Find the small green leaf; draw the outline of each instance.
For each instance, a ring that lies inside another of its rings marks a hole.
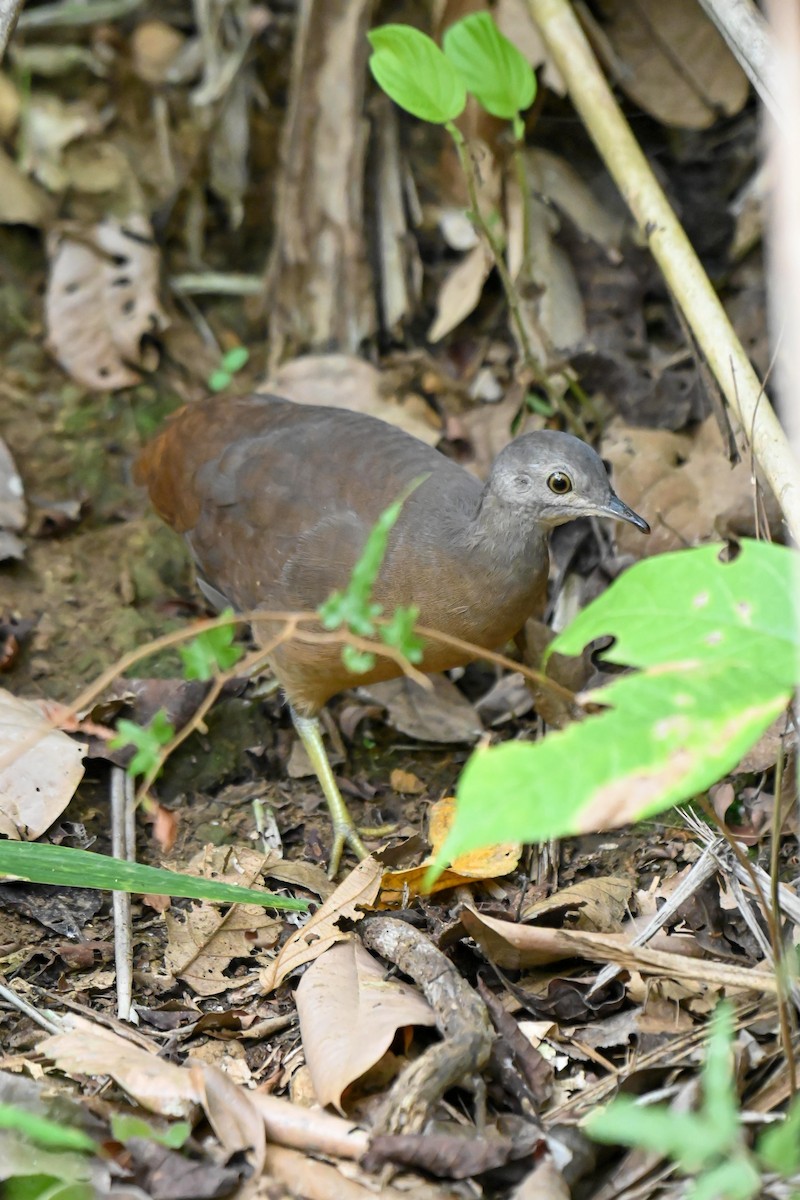
[[[370,670],[374,667],[376,660],[376,656],[372,653],[368,651],[363,651],[351,645],[344,645],[342,652],[342,661],[349,671],[355,674],[363,674]]]
[[[460,777],[455,825],[437,859],[437,869],[453,856],[501,841],[537,841],[589,832],[652,816],[703,791],[732,769],[789,701],[792,689],[800,680],[800,634],[794,606],[800,559],[795,549],[744,539],[734,562],[719,561],[721,547],[711,545],[647,559],[625,572],[550,645],[560,653],[575,654],[598,636],[613,635],[616,641],[602,656],[613,662],[644,669],[619,675],[592,695],[604,710],[532,744],[514,742],[474,752]],[[552,780],[558,780],[558,804],[553,803]]]
[[[510,120],[520,111],[530,107],[536,93],[536,78],[530,65],[521,53],[500,31],[489,12],[476,12],[451,25],[445,33],[443,41],[444,53],[457,69],[469,90],[489,113],[497,117]]]
[[[99,1147],[95,1140],[81,1130],[67,1127],[62,1123],[40,1116],[14,1105],[0,1104],[0,1129],[10,1129],[21,1133],[35,1144],[53,1150],[72,1150],[92,1153],[96,1153]]]
[[[795,1098],[785,1118],[780,1122],[768,1128],[760,1137],[757,1144],[757,1156],[766,1168],[788,1178],[800,1171],[800,1098]]]
[[[382,607],[371,600],[371,594],[386,553],[389,537],[405,502],[427,476],[422,476],[412,481],[397,499],[382,512],[369,534],[363,550],[353,569],[346,590],[334,592],[317,610],[325,629],[333,630],[344,625],[359,636],[369,637],[375,634],[375,618],[381,614]]]
[[[344,625],[352,632],[363,637],[371,637],[375,631],[374,619],[382,613],[382,606],[371,602],[360,593],[348,588],[345,592],[335,591],[317,610],[324,628],[328,630],[334,630]]]
[[[224,390],[231,383],[232,377],[230,373],[220,368],[212,372],[208,379],[208,387],[213,392],[219,392]]]
[[[733,1075],[733,1013],[730,1005],[724,1002],[718,1005],[713,1015],[704,1064],[701,1075],[701,1084],[703,1096],[702,1115],[709,1141],[717,1144],[722,1151],[730,1150],[735,1146],[740,1127],[739,1106]]]
[[[415,605],[409,606],[398,606],[387,623],[379,627],[379,636],[385,644],[397,648],[411,663],[417,663],[422,660],[424,648],[424,641],[413,632],[413,627],[419,615],[419,610]]]
[[[554,411],[553,405],[549,400],[534,393],[528,393],[526,396],[526,405],[528,409],[541,415],[548,417],[552,416]]]
[[[466,101],[466,89],[458,72],[430,37],[408,25],[390,24],[375,29],[367,35],[373,50],[369,60],[369,66],[376,81],[386,94],[404,110],[421,119],[438,124],[444,124],[455,119],[463,111]]]
[[[718,1165],[697,1179],[686,1194],[686,1200],[752,1200],[762,1192],[762,1181],[756,1165],[745,1154],[741,1153]]]
[[[240,345],[232,348],[223,354],[220,361],[220,368],[231,376],[241,370],[249,361],[250,353],[246,347]]]
[[[228,670],[242,657],[243,649],[233,644],[236,628],[235,623],[231,623],[206,630],[186,645],[178,648],[184,665],[184,677],[188,680],[196,679],[203,681],[211,679],[215,673]],[[227,610],[223,615],[233,616],[233,610]]]
[[[127,768],[130,775],[148,774],[157,765],[161,748],[170,742],[175,733],[174,727],[168,720],[165,712],[162,708],[154,716],[148,726],[142,726],[126,719],[120,719],[117,723],[117,735],[109,743],[110,748],[116,749],[131,745],[137,747],[137,751]]]
[[[145,1139],[174,1150],[182,1148],[191,1134],[191,1125],[185,1121],[179,1121],[170,1125],[165,1129],[159,1129],[141,1118],[125,1114],[111,1114],[111,1129],[114,1139],[123,1144],[132,1138]]]
[[[590,1137],[604,1143],[623,1145],[653,1151],[680,1161],[687,1169],[694,1170],[702,1168],[709,1158],[704,1127],[696,1114],[677,1114],[664,1105],[642,1106],[629,1096],[620,1096],[605,1107],[594,1111],[583,1124]]]

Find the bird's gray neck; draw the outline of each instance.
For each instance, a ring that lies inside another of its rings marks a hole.
[[[540,572],[547,570],[549,530],[546,526],[526,518],[527,514],[502,503],[496,496],[484,489],[479,498],[473,514],[463,529],[464,542],[477,566],[483,561],[495,572],[500,571],[529,579]]]

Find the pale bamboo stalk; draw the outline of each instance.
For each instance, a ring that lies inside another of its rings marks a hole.
[[[800,543],[800,469],[784,432],[735,333],[723,307],[618,106],[568,0],[527,0],[529,10],[541,33],[551,57],[564,78],[573,103],[637,223],[726,398],[741,425],[766,480],[774,491],[794,542]]]

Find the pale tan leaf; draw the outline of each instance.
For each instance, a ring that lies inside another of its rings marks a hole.
[[[620,525],[614,532],[619,551],[639,558],[699,544],[730,534],[755,536],[754,495],[750,464],[744,457],[735,467],[729,461],[713,414],[690,434],[677,434],[662,430],[636,428],[615,420],[608,426],[600,450],[612,467],[614,486],[623,499],[648,519],[653,533],[647,539],[630,537],[627,526]],[[762,488],[762,504],[771,528],[777,533],[780,527],[780,510],[769,488]]]
[[[404,898],[427,894],[484,880],[499,878],[510,873],[518,865],[522,847],[516,843],[506,843],[489,846],[456,857],[447,869],[439,874],[432,886],[427,884],[426,877],[429,869],[436,860],[451,831],[455,818],[456,803],[454,797],[446,797],[431,805],[428,830],[431,854],[417,866],[386,871],[382,879],[381,904],[387,906],[402,903]]]
[[[359,920],[363,915],[363,908],[373,905],[379,892],[382,872],[381,864],[370,856],[357,865],[306,924],[288,939],[273,962],[261,974],[261,983],[268,993],[298,967],[312,961],[336,943],[349,939],[352,935],[339,929],[338,922],[344,917]]]
[[[7,558],[23,558],[25,548],[24,543],[17,536],[25,527],[27,515],[23,483],[11,454],[5,442],[0,437],[0,561]]]
[[[108,219],[86,230],[73,225],[53,232],[47,242],[52,265],[46,299],[48,346],[66,371],[88,388],[109,389],[131,386],[141,379],[135,366],[152,366],[142,339],[165,328],[168,322],[157,297],[159,256],[148,221],[134,214],[124,222]]]
[[[254,946],[266,947],[277,942],[283,923],[268,914],[262,906],[238,905],[231,911],[222,914],[216,905],[198,904],[185,911],[170,910],[164,914],[169,936],[164,963],[174,976],[183,980],[197,995],[208,996],[217,995],[229,989],[232,981],[228,972],[232,959],[247,960],[253,957]],[[193,859],[187,867],[191,873],[219,881],[251,886],[262,878],[264,856],[251,848],[226,846],[207,850]],[[256,977],[255,969],[251,976],[240,976],[236,982],[242,986]]]
[[[20,93],[8,75],[0,70],[0,137],[5,138],[9,137],[17,126],[22,104]]]
[[[626,0],[601,0],[602,28],[618,61],[614,64],[618,84],[634,101],[662,123],[688,129],[702,129],[711,126],[722,116],[732,116],[743,108],[749,93],[748,81],[722,37],[695,0],[638,0],[635,5]]]
[[[52,726],[39,703],[19,698],[0,688],[0,831],[8,838],[33,840],[42,835],[65,809],[84,773],[82,760],[87,748],[86,744],[78,742]]]
[[[170,70],[186,41],[185,37],[172,26],[157,18],[142,20],[136,27],[130,39],[130,50],[133,69],[140,79],[151,85],[160,86],[169,80]]]
[[[596,962],[609,963],[644,974],[696,981],[698,985],[736,988],[774,995],[778,985],[773,973],[700,957],[701,952],[694,939],[670,939],[670,946],[685,944],[686,954],[635,946],[623,935],[586,932],[520,924],[487,916],[465,907],[460,918],[469,935],[475,938],[489,958],[501,967],[515,970],[543,966],[565,959],[580,958]]]
[[[0,146],[0,224],[19,224],[37,227],[42,227],[51,219],[53,211],[52,203],[46,193],[23,173]]]
[[[198,1091],[203,1109],[220,1143],[228,1155],[247,1152],[253,1176],[258,1179],[263,1170],[266,1152],[266,1132],[263,1117],[252,1101],[250,1093],[231,1079],[217,1067],[206,1065],[190,1069],[192,1080]]]
[[[457,327],[478,306],[484,286],[493,265],[491,254],[483,243],[479,243],[448,274],[438,292],[436,304],[436,316],[428,331],[427,337],[430,342],[436,342]]]
[[[569,927],[600,932],[618,931],[625,915],[633,888],[632,882],[628,879],[609,876],[601,876],[580,881],[526,907],[519,916],[522,921],[533,921],[551,912],[562,910],[575,910],[578,920],[569,922]]]
[[[347,354],[303,355],[283,364],[258,391],[273,392],[299,403],[332,407],[342,407],[379,418],[402,429],[430,445],[440,440],[442,432],[431,409],[418,397],[410,396],[402,400],[386,392],[381,373],[368,362]]]
[[[34,90],[24,111],[24,134],[20,167],[25,172],[32,175],[50,191],[61,192],[68,182],[61,163],[64,148],[79,138],[101,132],[108,115],[102,115],[90,101],[82,99],[66,101],[53,94],[42,93]]]
[[[385,968],[355,939],[332,947],[319,957],[302,977],[295,996],[305,1056],[318,1102],[322,1105],[332,1104],[341,1111],[341,1098],[345,1088],[377,1063],[391,1044],[398,1029],[414,1025],[434,1026],[436,1018],[429,1004],[415,988],[396,979],[387,977]]]
[[[64,1018],[68,1031],[47,1038],[37,1046],[38,1052],[54,1062],[59,1070],[74,1077],[89,1075],[112,1078],[130,1096],[147,1110],[167,1117],[190,1118],[203,1098],[190,1071],[174,1065],[112,1032],[79,1016],[70,1015]]]

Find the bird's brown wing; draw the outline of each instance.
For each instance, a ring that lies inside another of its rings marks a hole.
[[[256,396],[226,401],[215,399],[190,406],[176,414],[140,457],[135,478],[147,486],[155,508],[172,527],[186,535],[203,579],[241,610],[262,607],[289,609],[316,607],[335,588],[344,587],[376,519],[416,476],[435,474],[441,485],[478,487],[462,469],[416,439],[387,424],[356,413],[296,404],[267,397]]]

